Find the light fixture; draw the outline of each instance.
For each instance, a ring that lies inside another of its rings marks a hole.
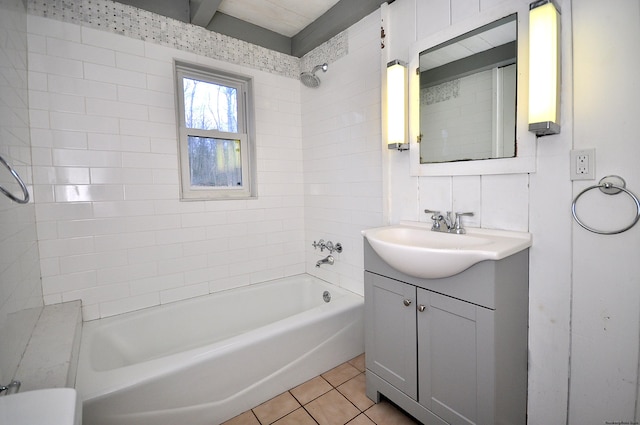
[[[402,151],[410,149],[407,140],[407,112],[408,98],[407,69],[406,64],[398,60],[394,60],[387,64],[387,92],[386,96],[387,110],[387,145],[389,149],[394,149]]]
[[[529,130],[540,136],[560,133],[560,12],[553,0],[539,0],[530,4],[529,19]]]

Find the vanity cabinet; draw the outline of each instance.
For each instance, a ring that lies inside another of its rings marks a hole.
[[[419,279],[398,272],[378,257],[365,240],[365,335],[367,396],[377,403],[383,395],[425,424],[526,424],[528,298],[528,249],[498,261],[483,261],[454,276],[440,279]]]

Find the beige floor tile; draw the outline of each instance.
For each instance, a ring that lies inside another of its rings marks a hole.
[[[304,408],[300,408],[289,414],[283,418],[275,422],[273,425],[316,425],[316,422],[309,414]]]
[[[360,413],[358,409],[336,390],[332,390],[306,405],[305,408],[320,425],[344,425]]]
[[[360,410],[364,411],[373,405],[375,403],[366,396],[365,376],[364,372],[360,374],[341,385],[336,389],[341,393]]]
[[[270,424],[292,412],[301,406],[293,396],[288,391],[262,404],[253,409],[253,411],[261,424]]]
[[[363,413],[362,413],[355,418],[346,425],[376,425],[374,422]]]
[[[375,423],[379,425],[407,425],[420,424],[416,420],[391,404],[385,401],[379,402],[381,403],[376,404],[364,412]]]
[[[248,411],[235,417],[228,421],[223,423],[223,425],[260,425],[260,423],[253,413],[254,412]]]
[[[290,391],[300,404],[304,405],[334,388],[324,379],[320,375],[306,382],[291,390]]]
[[[321,375],[325,379],[332,385],[336,387],[340,385],[350,379],[358,375],[361,372],[353,366],[347,362],[342,364],[331,370]]]
[[[364,353],[348,361],[349,365],[350,364],[360,371],[361,372],[365,372],[366,368],[365,363],[365,355]]]

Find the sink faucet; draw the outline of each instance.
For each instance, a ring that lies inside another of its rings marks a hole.
[[[333,265],[334,263],[334,258],[332,255],[328,255],[328,256],[318,261],[317,260],[316,267],[320,267],[322,264],[326,264]]]
[[[463,234],[467,231],[462,227],[461,216],[473,216],[474,212],[455,212],[455,220],[452,216],[452,211],[447,211],[445,216],[442,215],[440,211],[425,209],[424,212],[428,214],[432,214],[431,219],[433,223],[431,230],[433,231],[450,233]]]

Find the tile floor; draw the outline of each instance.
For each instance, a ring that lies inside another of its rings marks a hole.
[[[222,425],[265,425],[269,424],[280,425],[399,425],[420,424],[387,401],[376,404],[365,396],[365,363],[363,354],[264,403],[227,421]]]

